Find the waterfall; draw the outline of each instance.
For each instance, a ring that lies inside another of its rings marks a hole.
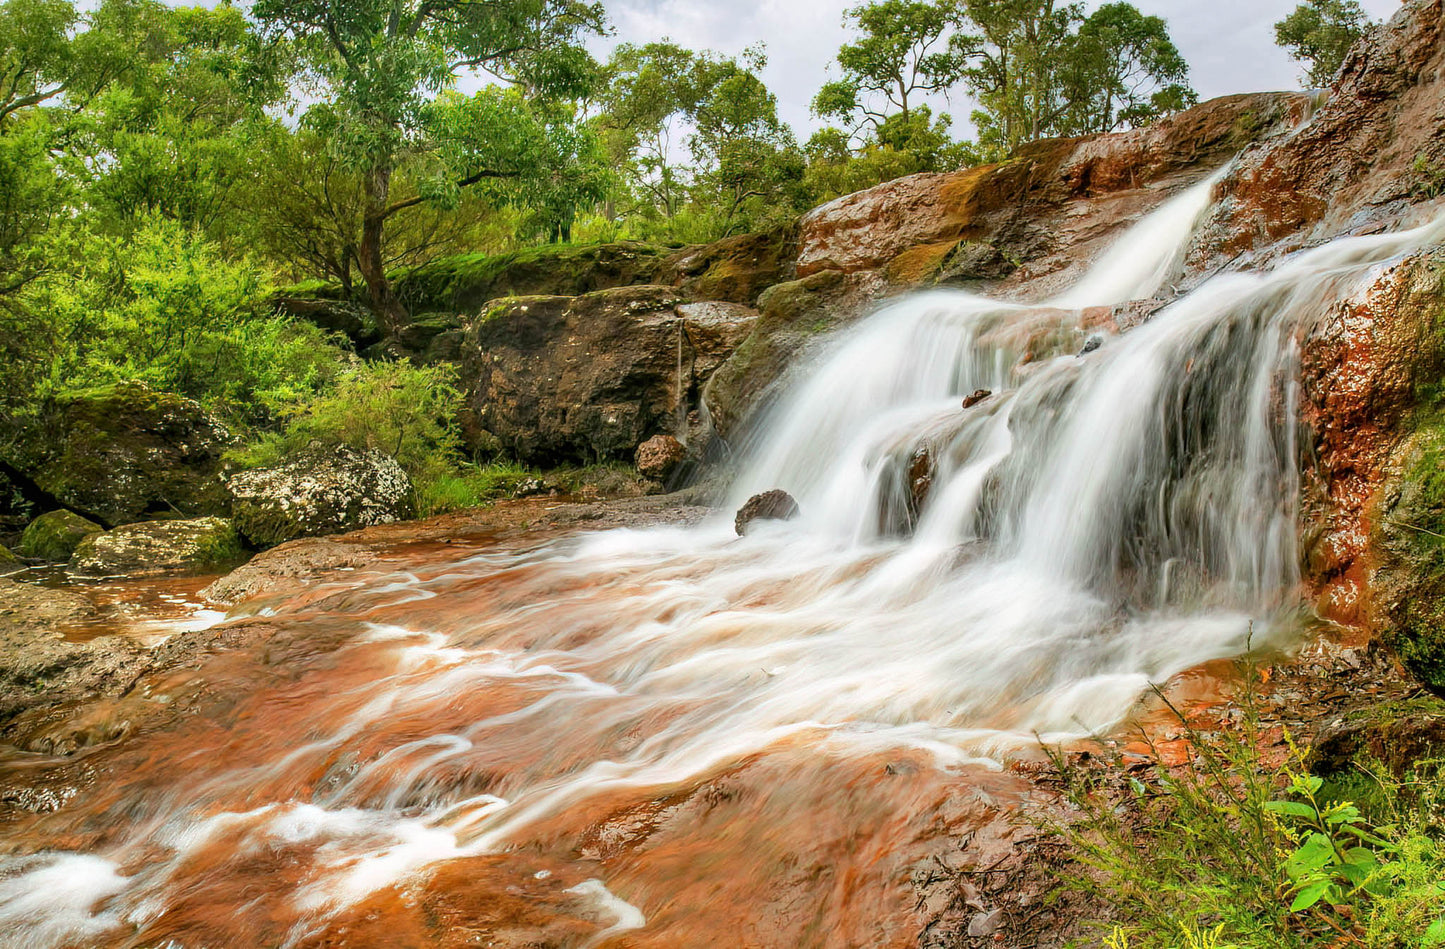
[[[1158,296],[1174,275],[1196,221],[1208,205],[1212,180],[1187,191],[1141,221],[1069,292],[1030,307],[959,292],[925,292],[890,304],[838,337],[763,421],[737,477],[733,500],[778,487],[797,497],[801,516],[733,535],[729,513],[696,527],[605,531],[357,582],[327,606],[277,607],[269,622],[348,631],[348,644],[331,665],[360,671],[346,684],[258,696],[232,741],[252,751],[234,765],[194,747],[186,775],[164,787],[118,775],[113,813],[136,815],[102,847],[0,859],[0,927],[28,946],[60,946],[128,926],[146,933],[207,879],[262,852],[294,854],[287,887],[267,896],[229,896],[259,944],[296,944],[317,933],[336,912],[429,865],[550,841],[548,828],[598,800],[650,801],[762,755],[847,759],[903,748],[941,768],[989,765],[1008,747],[1087,734],[1116,724],[1149,685],[1205,661],[1240,654],[1249,635],[1286,641],[1296,606],[1297,334],[1378,264],[1441,238],[1442,226],[1342,240],[1291,255],[1266,272],[1215,275],[1123,333],[1081,309]],[[591,879],[570,889],[604,907],[615,931],[647,925],[643,913]],[[294,740],[244,736],[247,721],[280,715]],[[963,398],[982,388],[992,393],[965,409]]]

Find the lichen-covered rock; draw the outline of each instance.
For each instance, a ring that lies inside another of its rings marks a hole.
[[[638,447],[636,455],[636,467],[641,474],[658,481],[665,481],[685,458],[687,450],[678,439],[670,435],[657,435],[644,442]]]
[[[359,451],[340,446],[310,450],[278,467],[240,472],[229,479],[235,530],[257,547],[270,547],[295,538],[335,534],[409,517],[414,506],[411,480],[394,459],[377,450]]]
[[[85,538],[103,530],[102,526],[70,511],[60,510],[46,513],[37,518],[28,525],[17,548],[20,555],[29,558],[57,562],[67,561]]]
[[[753,496],[739,509],[735,516],[735,532],[740,536],[745,535],[753,522],[757,520],[787,520],[796,517],[800,510],[795,500],[783,489],[773,489]]]
[[[126,383],[65,398],[55,405],[23,445],[15,464],[42,489],[67,506],[109,525],[133,522],[153,513],[179,513],[190,516],[225,514],[226,497],[219,475],[223,452],[232,440],[226,429],[197,402],[139,384]]]
[[[164,520],[134,523],[105,532],[88,535],[77,547],[68,564],[68,572],[75,576],[93,578],[120,576],[139,576],[163,573],[200,572],[236,562],[242,557],[242,548],[232,523],[219,517],[187,520]]]
[[[504,449],[526,463],[543,465],[611,459],[631,461],[638,445],[653,433],[682,434],[704,383],[746,336],[758,316],[748,307],[725,303],[692,304],[671,287],[643,286],[606,290],[574,297],[512,297],[493,304],[470,325],[460,373],[469,404],[469,439],[474,446]]]

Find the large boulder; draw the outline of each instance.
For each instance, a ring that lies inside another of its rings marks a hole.
[[[102,526],[70,511],[60,510],[46,513],[37,518],[28,525],[22,536],[18,551],[23,557],[54,562],[63,562],[68,560],[84,539],[103,530]]]
[[[69,561],[68,572],[75,576],[93,578],[119,576],[139,576],[164,573],[201,572],[236,562],[242,557],[242,546],[230,521],[214,517],[189,520],[162,520],[130,524],[106,532],[90,534],[80,543]]]
[[[478,448],[503,449],[531,465],[612,459],[631,461],[638,444],[657,433],[683,434],[703,385],[750,331],[757,314],[746,306],[724,303],[691,304],[673,287],[641,286],[600,291],[579,296],[541,296],[510,298],[493,303],[469,326],[462,364],[462,379],[468,395],[471,443]]]
[[[229,481],[235,530],[257,547],[270,547],[295,538],[335,534],[402,519],[412,514],[414,504],[411,480],[393,458],[377,450],[358,451],[344,446],[312,449],[278,467],[251,470],[234,474]]]
[[[198,516],[225,513],[225,489],[219,477],[223,453],[232,440],[226,429],[197,402],[136,383],[125,383],[64,398],[48,410],[42,425],[26,437],[14,465],[40,488],[61,503],[107,525],[129,523],[158,512]]]
[[[753,305],[768,287],[795,278],[798,231],[796,223],[768,231],[725,238],[707,245],[686,248],[668,257],[658,281],[671,283],[694,300],[719,301]]]

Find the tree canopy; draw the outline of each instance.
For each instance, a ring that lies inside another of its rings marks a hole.
[[[1289,50],[1293,58],[1306,67],[1303,79],[1313,87],[1323,87],[1329,85],[1351,47],[1372,23],[1357,0],[1304,0],[1288,15],[1274,25],[1276,43]]]

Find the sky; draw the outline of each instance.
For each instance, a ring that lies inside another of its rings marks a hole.
[[[760,40],[766,44],[769,62],[763,78],[779,98],[781,116],[804,139],[821,124],[809,114],[809,100],[829,75],[829,64],[848,35],[842,24],[843,11],[856,0],[604,0],[616,33],[596,47],[601,55],[615,42],[642,43],[667,37],[686,47],[732,54]],[[1233,93],[1300,88],[1300,67],[1274,43],[1273,23],[1287,15],[1299,0],[1133,0],[1140,11],[1165,18],[1176,43],[1191,67],[1191,79],[1202,100]],[[1391,16],[1399,8],[1399,0],[1360,0],[1367,12],[1377,19]],[[961,121],[971,108],[955,96],[951,109]]]

